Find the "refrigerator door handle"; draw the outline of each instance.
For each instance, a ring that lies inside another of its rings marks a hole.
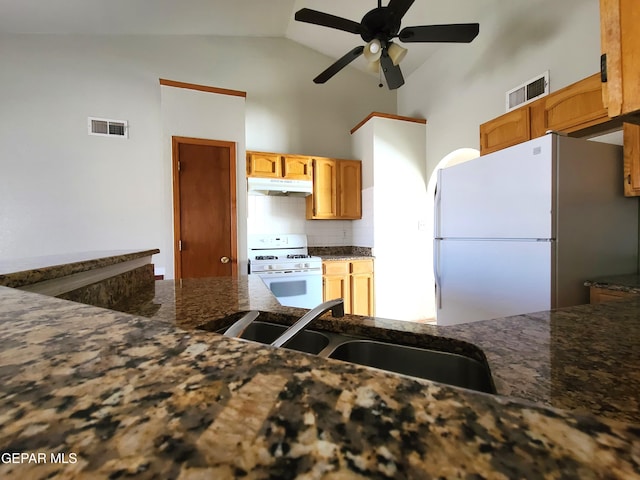
[[[437,180],[435,189],[434,208],[434,222],[433,261],[433,267],[435,283],[435,290],[436,310],[441,309],[442,305],[442,299],[440,283],[440,241],[439,241],[441,234],[441,208],[442,188],[441,178],[442,170],[438,170],[437,175]]]
[[[434,238],[433,249],[433,265],[434,271],[435,287],[436,309],[441,309],[442,305],[442,298],[440,284],[440,242],[438,238]]]
[[[438,238],[441,236],[440,231],[441,223],[440,219],[441,215],[441,182],[440,184],[441,176],[441,170],[438,170],[438,175],[435,189],[434,208],[434,238]]]

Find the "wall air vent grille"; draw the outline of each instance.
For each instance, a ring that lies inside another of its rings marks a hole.
[[[506,94],[506,110],[509,111],[531,102],[536,99],[548,94],[549,92],[549,71],[547,71],[542,74],[510,90]]]
[[[112,137],[128,138],[128,121],[114,120],[92,117],[88,117],[88,131],[89,135],[107,136]]]

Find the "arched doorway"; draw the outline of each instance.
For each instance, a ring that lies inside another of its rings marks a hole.
[[[427,184],[427,199],[428,197],[427,211],[430,212],[427,223],[427,227],[429,230],[429,238],[433,239],[433,233],[434,220],[433,216],[434,208],[434,200],[436,189],[438,170],[471,160],[479,157],[480,153],[477,149],[469,148],[460,148],[448,154],[439,161],[432,173]],[[435,292],[435,280],[433,272],[433,240],[427,246],[427,251],[425,254],[429,260],[430,267],[427,276],[427,286],[430,292]],[[436,316],[435,295],[431,295],[430,298],[429,308],[432,313],[430,316],[435,321]]]

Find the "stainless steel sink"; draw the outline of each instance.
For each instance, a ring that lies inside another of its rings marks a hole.
[[[289,349],[312,354],[318,354],[329,345],[329,337],[318,332],[305,330],[301,332],[283,347]],[[240,338],[264,344],[270,344],[275,340],[288,328],[287,326],[265,322],[258,321],[254,321],[246,328]],[[226,329],[222,329],[217,332],[221,333]]]
[[[341,334],[326,331],[304,330],[296,335],[284,348],[332,359],[354,363],[379,369],[483,392],[496,393],[494,384],[487,364],[478,360],[462,355],[421,347],[406,346],[400,344],[375,340],[366,337]],[[278,322],[294,323],[298,318],[267,312],[260,312],[260,317],[265,320],[255,320],[247,326],[240,338],[264,344],[272,344],[289,326]],[[244,316],[248,312],[237,312],[225,318],[214,320],[197,328],[222,334],[235,322]]]
[[[496,393],[488,368],[480,362],[467,357],[451,353],[368,340],[355,340],[342,343],[327,354],[328,358],[340,360],[443,383],[489,393]]]

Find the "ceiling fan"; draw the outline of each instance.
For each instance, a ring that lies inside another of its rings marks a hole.
[[[479,33],[479,23],[435,25],[406,27],[400,30],[401,20],[415,0],[390,0],[386,7],[382,7],[382,1],[378,0],[378,7],[365,14],[360,23],[315,10],[304,8],[296,12],[294,20],[336,29],[360,35],[367,45],[356,47],[343,56],[314,79],[317,84],[324,83],[362,54],[369,62],[369,69],[375,71],[382,70],[389,89],[396,89],[405,83],[399,64],[406,54],[407,50],[391,40],[398,38],[401,42],[460,43],[470,43]]]

